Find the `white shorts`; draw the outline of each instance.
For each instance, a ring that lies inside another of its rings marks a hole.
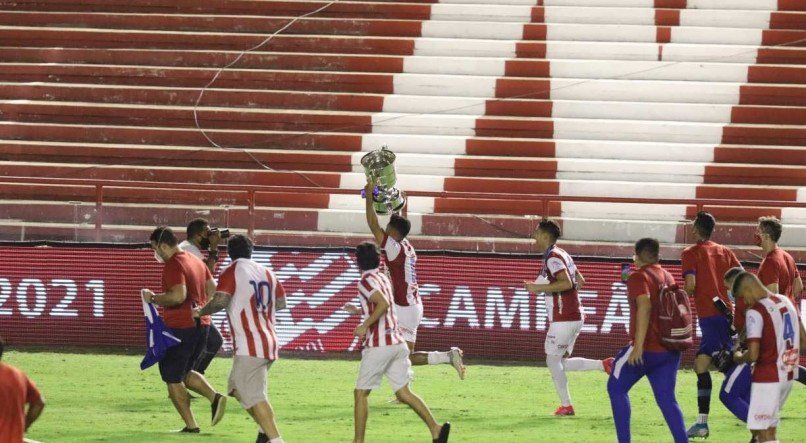
[[[380,387],[383,374],[387,377],[394,393],[409,384],[413,375],[409,358],[409,350],[404,342],[396,345],[379,347],[365,348],[362,352],[362,357],[355,389],[364,390],[372,390]]]
[[[267,374],[273,362],[270,360],[256,357],[235,355],[233,358],[233,363],[228,382],[228,394],[233,395],[237,390],[239,401],[245,409],[249,409],[261,402],[268,402],[267,393]]]
[[[784,382],[762,383],[753,382],[751,386],[751,394],[748,414],[747,427],[750,430],[764,430],[774,427],[778,427],[780,410],[786,401],[792,388],[793,382],[792,380]]]
[[[416,343],[417,333],[418,328],[423,317],[423,307],[422,303],[417,303],[416,305],[404,306],[395,305],[394,309],[398,322],[399,329],[402,334],[405,342]]]
[[[574,345],[584,323],[581,321],[573,321],[553,322],[548,329],[544,347],[546,355],[550,355],[561,356],[566,355],[570,356],[573,351]]]

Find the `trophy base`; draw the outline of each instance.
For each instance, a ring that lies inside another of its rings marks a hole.
[[[406,200],[403,198],[398,196],[397,198],[390,201],[384,201],[380,202],[376,201],[373,201],[373,207],[377,215],[388,215],[399,212],[404,208],[406,204]]]

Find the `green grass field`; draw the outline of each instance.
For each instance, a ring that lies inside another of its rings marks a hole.
[[[213,429],[209,425],[209,406],[205,399],[194,400],[193,408],[203,431],[198,435],[172,434],[183,425],[167,397],[167,392],[155,368],[140,372],[138,356],[29,352],[8,352],[4,360],[25,370],[46,396],[47,406],[41,419],[35,425],[28,437],[45,442],[188,442],[254,442],[256,426],[236,402],[231,401],[224,421]],[[424,397],[439,421],[450,420],[454,426],[451,440],[455,442],[614,442],[615,438],[606,388],[606,376],[602,373],[573,373],[569,375],[577,417],[555,418],[550,415],[558,404],[547,369],[530,366],[471,365],[466,381],[459,381],[451,367],[417,367],[413,390]],[[271,369],[269,385],[270,397],[276,410],[280,429],[286,442],[348,442],[352,436],[352,390],[358,362],[341,360],[312,360],[284,358]],[[370,397],[370,413],[367,442],[430,442],[426,428],[408,407],[386,404],[392,393],[384,386]],[[670,442],[669,433],[644,379],[632,390],[634,442]],[[796,385],[785,410],[780,437],[783,442],[806,442],[806,388]],[[719,402],[715,392],[712,413],[710,443],[748,441],[745,429]],[[690,371],[684,370],[678,380],[678,393],[688,423],[696,417],[695,378]],[[224,391],[231,360],[220,357],[213,362],[207,376],[216,388]],[[722,375],[715,374],[715,385],[722,382]]]

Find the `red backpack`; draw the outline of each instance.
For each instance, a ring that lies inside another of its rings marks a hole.
[[[650,294],[652,312],[651,323],[662,345],[670,351],[684,351],[693,346],[694,329],[692,312],[688,294],[676,284],[666,285],[665,280],[660,280],[650,272],[645,272],[655,283],[659,289],[657,295]],[[667,271],[663,270],[664,278]]]

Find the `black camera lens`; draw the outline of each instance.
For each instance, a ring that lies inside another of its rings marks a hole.
[[[229,237],[230,236],[230,232],[229,229],[220,229],[219,232],[220,238],[225,239]]]

